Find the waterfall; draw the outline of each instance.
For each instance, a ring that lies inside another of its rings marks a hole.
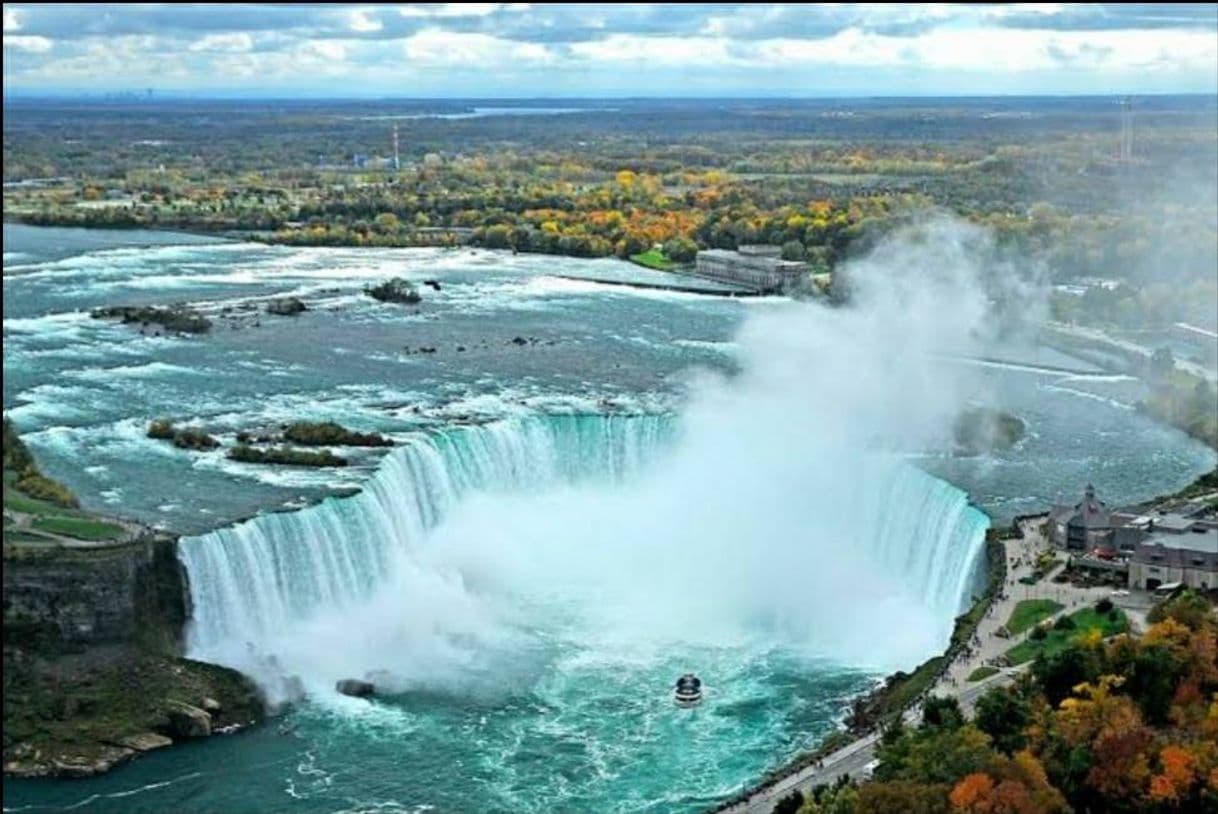
[[[257,675],[268,654],[313,651],[300,671],[327,667],[354,638],[362,649],[350,664],[384,666],[385,651],[408,654],[413,669],[423,660],[443,661],[455,671],[469,656],[455,645],[495,635],[477,593],[465,581],[499,577],[525,590],[570,586],[576,602],[589,574],[614,586],[630,583],[614,607],[638,609],[643,635],[656,631],[649,619],[689,614],[704,622],[711,641],[737,618],[781,618],[788,629],[816,629],[828,650],[855,639],[871,644],[870,631],[890,624],[877,619],[913,607],[923,623],[917,648],[944,640],[952,619],[970,598],[983,558],[986,519],[959,489],[890,456],[864,455],[852,478],[838,472],[841,488],[805,488],[823,496],[795,506],[779,491],[772,506],[753,499],[738,507],[712,495],[710,506],[693,506],[702,483],[680,463],[677,422],[670,416],[536,416],[429,433],[392,451],[360,493],[291,512],[268,513],[234,526],[182,540],[178,550],[189,575],[193,611],[187,649],[193,658],[224,663]],[[786,563],[791,577],[806,573],[805,595],[772,591],[774,564]],[[439,569],[432,552],[470,540],[472,547]],[[856,604],[847,615],[868,628],[822,624],[846,602]],[[544,502],[556,492],[565,502]],[[884,604],[898,594],[903,605]]]
[[[409,550],[465,496],[473,492],[538,489],[549,485],[594,480],[619,482],[658,454],[674,433],[672,417],[662,415],[611,416],[561,415],[508,420],[429,434],[392,451],[360,493],[350,497],[333,497],[299,511],[265,513],[242,523],[181,541],[178,553],[189,574],[193,613],[188,636],[188,652],[199,658],[219,658],[237,642],[256,641],[294,621],[324,609],[333,609],[369,596],[395,564],[397,555]]]
[[[863,534],[876,558],[893,573],[902,574],[919,590],[926,602],[945,618],[952,618],[967,608],[984,577],[984,536],[990,522],[985,514],[971,505],[963,491],[912,466],[887,467],[880,477],[879,488],[867,492]]]

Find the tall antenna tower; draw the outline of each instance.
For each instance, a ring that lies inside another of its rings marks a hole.
[[[1131,100],[1127,97],[1120,99],[1121,113],[1121,132],[1118,157],[1120,163],[1125,164],[1130,162],[1132,158],[1133,140],[1133,125]]]
[[[394,122],[393,129],[393,167],[395,171],[400,170],[399,137],[398,124]]]

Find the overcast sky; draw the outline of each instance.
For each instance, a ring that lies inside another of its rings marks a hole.
[[[768,96],[1062,94],[1218,92],[1218,4],[1004,5],[545,5],[477,4],[350,5],[4,5],[4,93],[153,91],[216,95],[457,97]]]

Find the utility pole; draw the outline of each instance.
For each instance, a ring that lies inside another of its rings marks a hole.
[[[393,167],[395,171],[400,170],[399,137],[398,124],[395,122],[393,126]]]
[[[1127,97],[1120,99],[1121,113],[1121,133],[1119,149],[1119,160],[1123,165],[1128,163],[1132,160],[1133,138],[1133,129],[1131,100]]]

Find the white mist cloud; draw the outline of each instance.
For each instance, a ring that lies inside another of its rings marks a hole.
[[[742,372],[734,378],[708,376],[695,385],[681,416],[681,436],[673,450],[642,478],[615,489],[598,486],[557,490],[537,495],[483,494],[455,511],[423,546],[425,561],[441,571],[456,571],[472,589],[505,602],[549,597],[559,608],[579,608],[590,639],[633,649],[734,645],[751,640],[848,663],[888,668],[916,663],[943,645],[965,588],[970,554],[937,522],[934,505],[900,503],[903,490],[926,488],[929,478],[907,469],[902,453],[941,445],[965,398],[961,369],[935,361],[936,352],[977,349],[990,312],[984,279],[994,256],[986,233],[948,219],[935,219],[893,237],[850,269],[855,303],[846,309],[799,303],[755,310],[738,335]]]

